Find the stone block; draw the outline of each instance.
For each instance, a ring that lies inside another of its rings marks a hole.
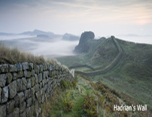
[[[7,114],[8,114],[12,113],[15,105],[15,101],[14,100],[10,100],[12,101],[7,102],[6,111],[7,109]]]
[[[22,89],[24,92],[27,88],[27,80],[24,78],[22,78]]]
[[[19,108],[15,108],[13,112],[13,117],[19,117]]]
[[[9,97],[10,99],[14,98],[17,93],[17,85],[16,81],[14,81],[8,85],[9,91]]]
[[[11,73],[7,73],[6,76],[7,85],[8,84],[10,84],[13,78],[12,74]]]
[[[6,116],[8,117],[14,117],[13,114],[14,113],[10,113],[10,114]]]
[[[36,101],[35,94],[32,96],[32,101],[34,105]]]
[[[35,70],[32,70],[31,73],[32,76],[35,76]]]
[[[35,75],[35,82],[37,85],[38,81],[38,77],[36,73]]]
[[[32,95],[36,94],[35,93],[35,86],[31,88],[32,92]]]
[[[40,90],[43,86],[42,81],[39,85]]]
[[[33,63],[29,63],[29,70],[32,70],[33,68]]]
[[[17,70],[16,66],[14,65],[10,65],[8,66],[9,68],[9,72],[16,72]]]
[[[31,78],[31,82],[32,88],[35,84],[35,77],[31,77],[30,80]]]
[[[31,78],[27,79],[27,87],[28,89],[31,88],[31,79],[29,79]]]
[[[0,74],[0,87],[4,87],[6,84],[6,74]]]
[[[42,86],[46,85],[45,84],[45,80],[42,80]]]
[[[19,117],[28,117],[26,115],[26,111],[25,111],[19,115],[21,116]]]
[[[1,103],[3,103],[7,102],[8,98],[8,86],[5,86],[2,90],[2,95],[1,99],[2,97]]]
[[[39,66],[38,65],[34,65],[34,69],[36,74],[39,74]]]
[[[6,117],[6,105],[0,105],[0,117]]]
[[[43,65],[39,65],[39,68],[40,72],[43,72]]]
[[[17,79],[17,92],[18,92],[22,91],[23,87],[22,89],[23,86],[22,83],[22,79]]]
[[[22,71],[22,64],[20,63],[19,63],[15,64],[15,65],[17,69],[17,71]]]
[[[32,113],[31,108],[29,107],[27,108],[26,109],[26,115],[27,117],[31,117]]]
[[[1,95],[2,89],[0,87],[0,103],[1,101]]]
[[[25,69],[24,74],[24,76],[27,78],[31,77],[31,72],[30,71],[26,71]]]
[[[52,77],[52,71],[49,71],[49,72],[48,76],[51,77]]]
[[[4,73],[8,72],[8,64],[4,64],[0,65],[0,73],[3,73],[6,72]]]
[[[36,84],[34,87],[35,91],[39,91],[39,84]]]
[[[23,70],[25,70],[29,69],[28,62],[23,62],[22,65]]]
[[[19,71],[18,74],[18,78],[22,78],[23,76],[23,71]]]
[[[23,101],[24,102],[25,97],[23,92],[21,92],[16,95],[18,95],[19,103],[20,105]]]
[[[46,71],[42,72],[42,79],[45,79],[45,72]]]
[[[45,96],[43,94],[41,98],[41,103],[44,103],[45,99]]]
[[[40,83],[42,80],[42,74],[41,72],[38,76],[38,82]]]
[[[26,107],[30,107],[32,104],[32,98],[28,98],[26,101]]]
[[[36,99],[40,100],[41,98],[41,92],[39,91],[35,93],[35,95]]]
[[[19,98],[17,94],[14,98],[15,103],[15,107],[19,107]]]
[[[18,74],[17,73],[13,73],[13,80],[16,80],[18,78]]]
[[[30,88],[29,90],[25,90],[24,92],[25,96],[25,99],[32,97],[32,90]]]
[[[19,104],[19,113],[23,113],[26,108],[26,102],[23,102]]]

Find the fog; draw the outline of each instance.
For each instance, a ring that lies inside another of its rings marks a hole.
[[[16,47],[21,51],[29,52],[37,56],[42,55],[45,57],[43,58],[52,58],[64,56],[71,56],[76,55],[73,52],[74,49],[77,44],[78,46],[78,42],[80,41],[65,41],[60,38],[48,39],[50,38],[38,38],[35,36],[27,36],[21,35],[23,36],[0,36],[0,42],[1,40],[3,44],[12,48],[15,47]]]
[[[54,58],[64,56],[74,56],[75,54],[74,55],[73,51],[76,45],[78,45],[79,41],[65,41],[60,38],[55,38],[51,39],[47,38],[37,38],[36,36],[18,35],[15,35],[11,36],[0,36],[0,42],[1,40],[4,44],[5,45],[11,47],[16,47],[20,50],[22,51],[29,52],[37,56],[42,55],[45,57],[43,58]],[[152,44],[152,36],[150,35],[145,36],[133,35],[117,35],[114,37],[127,41],[129,41],[137,43],[143,43]]]
[[[150,35],[145,35],[147,36],[142,35],[144,36],[132,35],[133,36],[129,35],[131,36],[123,35],[118,35],[120,36],[115,36],[122,40],[129,41],[137,43],[150,44],[152,44],[152,36]]]
[[[4,36],[0,35],[0,40],[6,40],[19,39],[30,38],[35,37],[37,36],[25,35],[12,35]]]
[[[29,52],[33,53],[35,55],[42,55],[47,58],[57,57],[62,56],[68,56],[75,55],[73,52],[73,51],[75,47],[78,43],[78,41],[69,41],[57,40],[59,41],[47,42],[38,42],[34,43],[38,46],[37,47]]]

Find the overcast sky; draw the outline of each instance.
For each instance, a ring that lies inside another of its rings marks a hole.
[[[0,0],[0,32],[9,32],[16,33],[30,30],[38,29],[46,31],[50,31],[59,34],[63,34],[67,32],[73,34],[80,35],[84,31],[90,30],[95,32],[96,37],[101,36],[124,34],[152,35],[152,0]]]

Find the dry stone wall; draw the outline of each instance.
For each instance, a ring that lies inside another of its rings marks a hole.
[[[59,86],[60,86],[60,82],[63,78],[64,81],[66,79],[73,80],[74,78],[70,72],[66,69],[65,69],[58,65],[54,65],[43,63],[45,64],[37,65],[33,65],[33,63],[23,62],[25,63],[18,63],[14,65],[6,64],[1,64],[0,67],[0,117],[22,117],[39,116],[41,109],[38,107],[40,103],[44,103],[47,99],[51,97],[54,90]]]

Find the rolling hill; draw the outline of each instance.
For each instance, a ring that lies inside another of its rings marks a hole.
[[[79,55],[71,57],[66,57],[58,58],[58,61],[67,65],[68,67],[76,69],[76,73],[84,75],[94,82],[96,82],[100,81],[105,84],[111,88],[120,92],[124,93],[129,96],[133,99],[142,104],[148,104],[148,108],[152,110],[152,94],[151,90],[152,84],[152,77],[151,79],[152,73],[152,45],[135,43],[131,42],[124,41],[113,36],[112,36],[108,38],[94,39],[90,39],[85,42],[82,47],[88,48],[86,52],[79,50],[81,51],[78,50]],[[78,47],[80,45],[80,41],[79,43]],[[81,37],[80,40],[81,42]],[[86,47],[84,46],[87,45]]]

